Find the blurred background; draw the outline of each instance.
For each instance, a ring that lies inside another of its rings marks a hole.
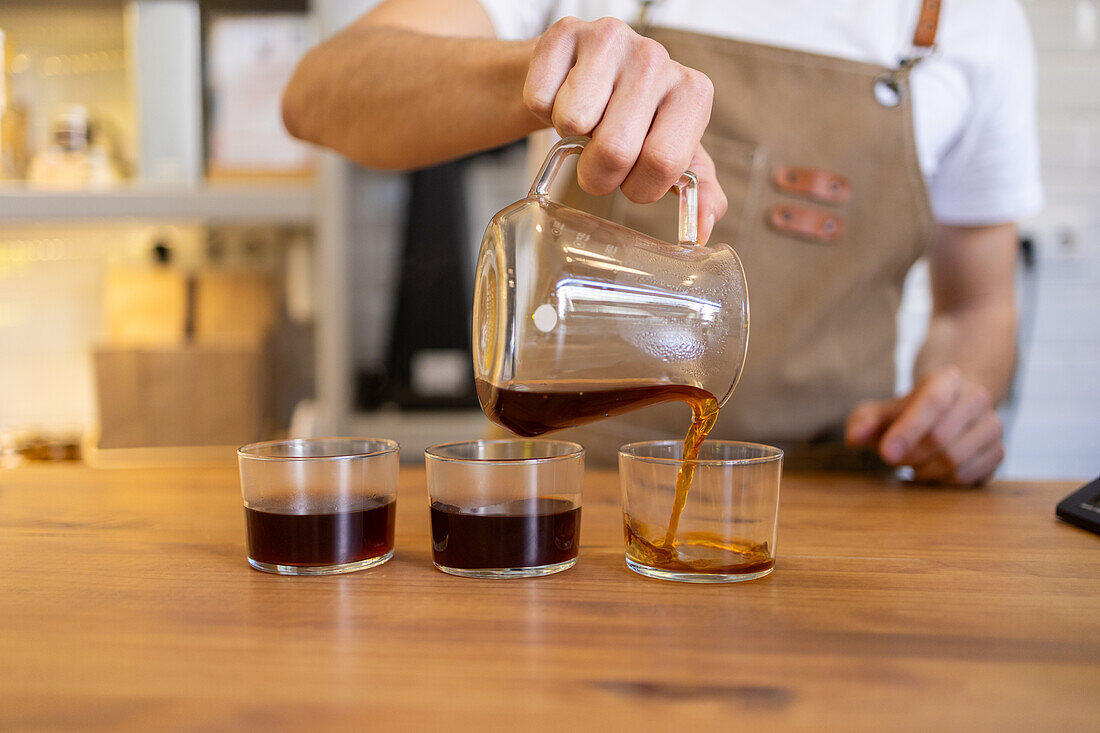
[[[486,221],[499,209],[524,195],[530,183],[523,144],[412,174],[376,173],[294,141],[281,128],[280,91],[303,52],[375,4],[367,0],[3,0],[0,14],[0,465],[36,460],[82,460],[95,465],[173,465],[233,461],[227,446],[287,435],[351,434],[393,437],[412,462],[429,443],[479,436],[487,425],[474,396],[469,349],[469,316],[474,259]],[[1100,2],[1096,0],[1024,0],[1039,52],[1040,126],[1047,208],[1021,227],[1021,343],[1016,387],[1004,413],[1009,435],[1003,477],[1083,477],[1095,474],[1100,456],[1100,82]],[[919,262],[910,275],[900,319],[899,389],[903,388],[930,309],[926,269]]]

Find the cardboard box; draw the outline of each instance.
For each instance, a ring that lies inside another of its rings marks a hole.
[[[98,401],[100,437],[98,447],[102,449],[171,446],[238,445],[265,438],[271,424],[270,361],[266,346],[187,345],[159,348],[97,347],[93,355]]]
[[[278,310],[274,284],[268,274],[214,269],[199,272],[195,278],[194,301],[194,340],[203,344],[239,343],[259,344],[266,338],[275,324]]]
[[[132,346],[160,346],[181,344],[185,337],[189,311],[188,277],[180,269],[166,267],[118,268],[108,272],[105,283],[105,314],[107,338],[111,343]]]

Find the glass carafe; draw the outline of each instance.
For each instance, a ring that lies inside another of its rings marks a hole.
[[[480,402],[488,417],[516,434],[530,436],[586,423],[661,402],[679,400],[691,403],[712,396],[721,407],[733,392],[744,364],[748,338],[749,312],[745,275],[737,254],[726,244],[699,245],[697,241],[697,180],[689,171],[675,184],[679,197],[679,243],[668,243],[548,199],[549,186],[567,156],[582,151],[588,138],[574,137],[559,141],[550,151],[528,196],[497,213],[487,227],[477,264],[473,328],[474,365]]]

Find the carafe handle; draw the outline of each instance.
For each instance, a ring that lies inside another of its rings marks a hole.
[[[679,197],[679,242],[684,245],[698,245],[698,183],[696,175],[690,171],[685,171],[674,185]],[[579,154],[591,139],[585,136],[575,136],[560,140],[551,148],[529,193],[529,198],[546,197],[552,182],[566,157],[573,154]]]

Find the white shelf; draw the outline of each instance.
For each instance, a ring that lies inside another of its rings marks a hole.
[[[56,191],[29,188],[20,184],[0,184],[0,222],[43,222],[132,219],[147,220],[198,220],[210,222],[314,223],[318,193],[312,181],[243,184],[221,183],[193,187],[147,184],[132,184],[110,189],[82,191]]]

